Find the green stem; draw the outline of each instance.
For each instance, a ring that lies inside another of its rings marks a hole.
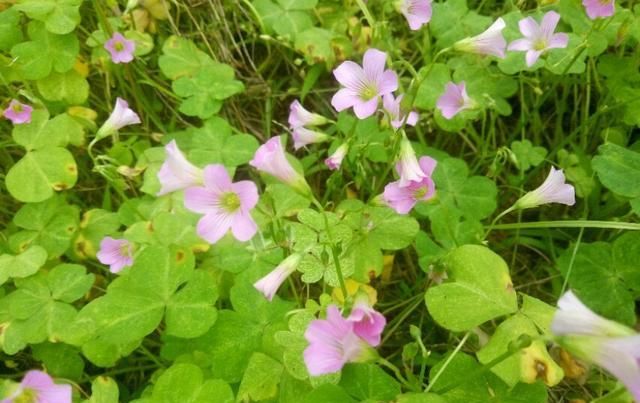
[[[452,353],[447,359],[442,366],[435,375],[423,393],[428,393],[435,384],[444,371],[466,342],[471,333],[468,331],[458,344],[454,351]]]
[[[496,223],[503,217],[514,210],[514,206],[512,206],[507,209],[494,218],[494,219],[488,227],[483,239],[486,239],[491,231],[492,231],[492,229],[496,228]]]
[[[363,13],[369,25],[369,26],[373,28],[375,24],[375,20],[370,12],[367,7],[363,0],[356,0],[356,3]]]
[[[578,220],[562,220],[560,221],[550,221],[528,222],[494,225],[493,229],[507,230],[524,229],[547,228],[599,228],[608,229],[631,230],[640,230],[640,223],[635,223],[611,221],[600,221]]]
[[[340,263],[339,258],[336,247],[334,243],[327,216],[323,207],[317,199],[312,195],[312,203],[316,206],[323,217],[325,225],[325,228],[330,245],[332,256],[334,263],[337,275],[343,295],[344,300],[346,302],[348,298],[348,294],[343,274]]]
[[[380,364],[391,370],[395,375],[407,388],[412,389],[413,389],[412,385],[403,377],[400,371],[397,367],[387,360],[381,357],[379,357],[377,361]]]

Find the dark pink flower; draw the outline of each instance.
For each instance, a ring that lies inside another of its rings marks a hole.
[[[233,183],[224,166],[220,164],[214,164],[204,167],[204,187],[193,187],[185,189],[184,204],[187,209],[204,215],[197,224],[197,233],[211,244],[215,244],[220,239],[230,230],[235,238],[242,242],[250,240],[257,231],[257,226],[250,213],[257,203],[259,198],[256,185],[250,181],[241,181]]]
[[[134,58],[135,45],[135,41],[126,39],[122,34],[115,32],[111,38],[105,42],[104,47],[111,55],[112,62],[117,64],[122,63],[127,63],[131,62]]]
[[[498,18],[486,31],[476,36],[463,39],[454,44],[454,48],[459,51],[486,55],[492,55],[501,58],[505,58],[506,41],[501,31],[507,26],[502,18]]]
[[[353,107],[354,112],[358,118],[363,119],[373,115],[377,110],[379,98],[396,90],[398,86],[397,74],[391,70],[385,70],[387,54],[377,49],[370,49],[364,54],[362,67],[351,61],[345,61],[333,71],[334,76],[343,87],[333,97],[331,103],[337,111],[341,111]]]
[[[10,103],[3,113],[3,116],[11,121],[15,125],[20,124],[31,123],[31,116],[33,109],[30,105],[23,104],[17,100],[12,99]]]
[[[357,298],[352,309],[347,321],[352,322],[354,333],[363,339],[369,344],[374,347],[379,346],[381,339],[381,335],[386,324],[386,317],[377,311],[370,305],[368,296],[364,295]]]
[[[418,120],[419,116],[417,112],[413,111],[409,112],[408,116],[407,116],[401,112],[401,103],[404,95],[400,95],[396,98],[394,98],[393,94],[387,94],[383,96],[383,107],[389,116],[390,120],[391,126],[397,129],[401,127],[406,118],[406,124],[411,126],[415,126]]]
[[[253,284],[254,287],[260,292],[270,301],[272,300],[275,294],[284,281],[295,271],[297,266],[302,258],[302,255],[298,254],[292,254],[285,259],[271,272]]]
[[[100,244],[100,249],[97,253],[96,256],[101,263],[110,266],[110,271],[113,273],[119,273],[123,268],[131,266],[133,263],[133,244],[125,239],[116,239],[108,236],[103,238]]]
[[[383,195],[385,202],[399,214],[406,214],[410,212],[418,201],[425,201],[431,199],[435,194],[435,184],[431,177],[434,170],[437,164],[436,160],[424,155],[419,161],[420,167],[425,176],[418,181],[410,181],[407,186],[401,187],[399,181],[392,182],[386,185]]]
[[[565,33],[554,33],[556,27],[560,19],[560,15],[553,11],[549,11],[543,17],[540,25],[530,16],[519,21],[519,27],[521,32],[524,36],[524,38],[516,40],[510,43],[508,49],[518,51],[526,51],[526,64],[530,67],[535,64],[539,57],[550,49],[559,48],[565,48],[568,44],[568,35]]]
[[[161,188],[157,195],[159,196],[179,190],[185,189],[189,187],[201,185],[203,182],[203,171],[189,162],[180,150],[174,139],[165,146],[167,156],[157,175]]]
[[[65,384],[61,385],[55,384],[53,380],[47,373],[37,370],[32,370],[27,372],[15,391],[1,401],[1,403],[72,403],[72,389],[70,385]]]
[[[400,12],[404,15],[407,20],[411,30],[417,30],[430,21],[432,14],[432,0],[403,0],[400,4]]]
[[[608,17],[613,16],[615,12],[615,0],[583,0],[582,3],[586,10],[587,15],[590,19],[594,19]]]
[[[340,168],[342,162],[348,151],[348,144],[344,143],[338,147],[325,161],[325,165],[331,170],[336,170]]]
[[[304,335],[309,344],[303,353],[305,364],[310,375],[317,376],[339,371],[348,362],[360,362],[366,360],[370,354],[370,346],[354,332],[354,323],[344,319],[335,305],[330,305],[327,309],[327,316],[325,320],[318,319],[311,321]]]
[[[437,107],[446,119],[450,119],[460,112],[464,110],[473,108],[474,103],[469,97],[466,91],[466,86],[465,81],[462,81],[457,84],[450,82],[446,84],[445,92],[441,95],[437,101]]]

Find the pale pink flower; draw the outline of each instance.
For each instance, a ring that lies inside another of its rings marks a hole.
[[[466,90],[466,85],[465,81],[461,81],[460,83],[456,84],[453,82],[446,83],[445,92],[441,95],[437,101],[437,107],[445,118],[450,119],[460,112],[464,110],[472,109],[474,106],[474,102],[469,97]]]
[[[279,288],[282,284],[296,269],[302,257],[300,254],[292,254],[286,258],[271,272],[253,284],[254,287],[260,292],[270,301],[271,301]]]
[[[301,103],[297,100],[294,100],[290,106],[290,111],[288,119],[289,126],[295,129],[296,128],[304,126],[319,126],[324,124],[328,122],[329,120],[323,116],[309,111],[303,107]]]
[[[347,143],[344,143],[338,147],[325,161],[325,165],[331,170],[336,170],[340,168],[342,162],[348,151],[348,147]]]
[[[419,30],[422,26],[426,24],[431,20],[432,12],[432,0],[401,0],[399,7],[401,12],[407,20],[411,30]]]
[[[3,116],[11,121],[15,125],[29,123],[31,122],[31,116],[33,109],[30,105],[23,104],[17,100],[12,99],[10,103],[3,113]]]
[[[317,376],[339,371],[347,362],[362,362],[371,356],[369,345],[354,332],[354,323],[344,319],[335,305],[330,305],[327,309],[327,316],[326,320],[316,319],[310,323],[304,335],[309,344],[303,354],[305,363],[310,376]]]
[[[378,346],[380,343],[382,333],[386,324],[386,318],[379,312],[374,309],[369,302],[369,297],[365,295],[357,297],[347,321],[353,322],[353,332],[374,347]]]
[[[423,171],[419,164],[414,150],[406,136],[403,136],[400,146],[400,152],[399,159],[396,165],[396,169],[400,177],[398,182],[398,186],[403,187],[407,187],[413,182],[420,182],[427,176]]]
[[[100,244],[100,248],[96,255],[97,259],[103,264],[110,266],[109,270],[113,273],[119,273],[123,268],[131,266],[133,263],[133,244],[125,239],[116,239],[108,236],[103,238]]]
[[[270,139],[258,148],[249,164],[258,170],[273,176],[277,178],[286,184],[305,194],[310,192],[309,186],[302,175],[295,171],[287,159],[281,141],[281,136],[277,136]]]
[[[540,25],[530,16],[519,21],[519,28],[524,37],[510,43],[508,49],[516,51],[526,51],[526,64],[530,67],[535,64],[539,57],[550,49],[559,48],[565,48],[568,43],[568,35],[565,33],[554,33],[556,27],[560,19],[560,15],[553,11],[549,11],[543,17]]]
[[[230,230],[235,238],[242,242],[250,240],[257,231],[257,226],[250,213],[257,203],[259,198],[256,185],[250,181],[241,181],[233,183],[224,166],[220,164],[213,164],[205,167],[203,173],[204,187],[190,187],[185,190],[184,204],[187,209],[205,215],[198,221],[197,228],[198,235],[212,244],[216,243]]]
[[[427,156],[422,156],[419,161],[420,168],[425,175],[420,181],[413,181],[404,187],[400,187],[400,181],[391,182],[385,186],[383,197],[386,203],[399,214],[406,214],[411,211],[418,201],[425,201],[431,199],[435,194],[435,184],[431,176],[437,164],[436,160]]]
[[[131,109],[126,101],[119,97],[118,96],[113,110],[108,119],[103,124],[98,131],[96,135],[96,139],[101,139],[116,132],[125,126],[142,123],[139,116]]]
[[[498,18],[486,31],[476,36],[463,39],[454,44],[454,48],[460,51],[485,55],[492,55],[501,58],[505,58],[506,41],[501,31],[507,26],[502,18]]]
[[[105,42],[104,47],[110,54],[113,62],[117,64],[122,63],[127,63],[131,62],[134,58],[135,45],[135,41],[126,39],[122,34],[115,32],[111,38]]]
[[[0,403],[72,403],[72,389],[71,385],[65,384],[59,385],[54,383],[53,379],[46,373],[38,370],[32,370],[27,372],[20,383],[14,391],[2,400],[1,399]]]
[[[402,125],[406,118],[406,124],[411,126],[415,126],[419,118],[418,113],[414,111],[409,112],[408,116],[402,113],[401,108],[401,103],[404,95],[400,95],[396,98],[394,98],[393,94],[387,94],[383,96],[383,108],[388,114],[390,118],[390,122],[392,127],[399,129]]]
[[[334,108],[339,111],[352,107],[356,116],[361,119],[367,118],[375,113],[378,106],[379,98],[396,90],[398,86],[398,79],[396,73],[391,70],[385,70],[387,54],[377,49],[372,48],[366,51],[363,58],[363,67],[351,61],[345,61],[333,71],[335,78],[343,87],[333,97],[331,101]]]
[[[309,144],[323,142],[327,141],[331,138],[324,133],[306,128],[306,127],[298,126],[300,127],[294,127],[292,131],[292,137],[294,141],[294,149],[298,150],[299,149]]]
[[[557,336],[556,340],[560,345],[578,358],[595,364],[605,369],[621,381],[633,395],[636,401],[640,401],[640,335],[630,328],[599,316],[582,303],[570,290],[558,302],[559,309],[554,316],[551,326],[552,333]]]
[[[609,17],[614,15],[615,11],[615,0],[583,0],[582,3],[586,10],[588,17],[593,20],[599,18]]]
[[[562,170],[557,170],[552,166],[551,170],[542,185],[536,189],[527,193],[518,200],[514,205],[514,209],[522,209],[531,208],[550,203],[558,203],[571,206],[575,204],[575,189],[572,185],[565,183],[565,176]]]
[[[188,161],[179,148],[174,139],[165,146],[166,158],[157,174],[158,179],[161,185],[161,189],[157,195],[161,196],[179,190],[185,189],[189,187],[201,185],[203,182],[203,173],[201,169],[195,166]]]

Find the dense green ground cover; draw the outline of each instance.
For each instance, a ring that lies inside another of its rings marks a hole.
[[[511,1],[254,0],[0,0],[0,102],[6,119],[0,120],[0,397],[12,402],[236,402],[532,402],[630,402],[640,397],[640,340],[635,331],[640,283],[640,5],[628,1],[571,0]]]

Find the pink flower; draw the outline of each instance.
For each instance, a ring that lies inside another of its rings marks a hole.
[[[317,131],[308,129],[304,127],[300,126],[293,128],[292,135],[294,142],[294,149],[298,150],[299,149],[309,144],[322,142],[326,141],[330,139],[330,137],[324,133]]]
[[[328,122],[328,119],[321,115],[310,112],[304,108],[298,100],[294,100],[290,106],[290,113],[288,119],[289,126],[295,129],[296,128],[304,126],[319,126],[324,124]]]
[[[275,294],[284,281],[294,272],[302,257],[300,254],[292,254],[282,261],[274,270],[253,284],[254,287],[259,291],[271,302]]]
[[[335,305],[330,305],[327,309],[327,318],[323,320],[317,319],[310,323],[304,335],[309,343],[303,354],[307,369],[310,375],[317,376],[339,371],[348,362],[361,362],[366,360],[370,354],[370,346],[354,332],[354,323],[344,319]]]
[[[122,34],[115,32],[111,38],[105,42],[104,47],[111,55],[112,62],[117,64],[122,63],[129,63],[134,59],[135,43],[133,40],[127,40]]]
[[[220,164],[213,164],[205,167],[203,175],[204,179],[204,187],[193,187],[185,189],[184,204],[187,209],[204,215],[197,224],[197,233],[211,244],[215,244],[220,239],[230,230],[235,238],[242,242],[250,240],[257,231],[257,226],[250,214],[250,210],[254,208],[259,198],[256,185],[250,181],[241,181],[233,183],[224,166]]]
[[[3,111],[3,116],[11,121],[14,125],[27,123],[31,123],[31,116],[33,109],[30,105],[23,104],[17,100],[12,99],[8,107]]]
[[[502,31],[506,25],[502,18],[498,18],[486,31],[476,36],[461,40],[454,44],[454,48],[459,51],[487,55],[492,55],[501,58],[505,57],[506,40],[503,38]]]
[[[582,3],[586,10],[587,15],[593,20],[599,18],[609,17],[613,15],[615,11],[615,0],[583,0]]]
[[[550,203],[558,203],[571,206],[575,204],[575,190],[572,185],[565,183],[565,177],[562,170],[557,170],[552,166],[551,170],[542,185],[536,189],[527,193],[518,200],[514,205],[513,209],[522,209],[531,208]]]
[[[398,187],[407,187],[413,182],[420,182],[427,176],[423,171],[419,164],[412,146],[408,139],[404,135],[401,141],[399,161],[396,166],[396,170],[400,176],[398,183]]]
[[[139,116],[131,109],[126,101],[119,97],[118,96],[113,110],[109,118],[105,121],[96,134],[96,139],[100,139],[112,134],[124,127],[129,125],[142,123]]]
[[[399,129],[402,125],[406,117],[406,124],[411,126],[415,126],[418,120],[419,116],[417,112],[413,111],[409,112],[408,116],[401,114],[401,102],[403,98],[403,95],[399,95],[395,100],[393,94],[387,94],[383,96],[383,108],[388,114],[390,118],[392,127]]]
[[[248,164],[259,170],[275,177],[304,194],[310,193],[309,187],[303,176],[296,172],[287,159],[281,141],[281,136],[277,136],[271,138],[257,149],[253,159]]]
[[[550,49],[559,48],[565,48],[568,43],[568,35],[565,33],[553,33],[560,19],[560,15],[553,11],[546,13],[543,17],[540,25],[530,16],[519,21],[519,27],[521,32],[524,36],[524,38],[516,40],[510,43],[508,49],[518,51],[526,51],[526,64],[530,67],[535,64],[539,57]]]
[[[578,358],[595,364],[605,369],[621,381],[633,395],[636,401],[640,401],[640,335],[630,328],[599,316],[582,303],[570,290],[558,302],[558,310],[554,316],[551,326],[551,332],[557,336],[556,340],[560,345]]]
[[[15,391],[1,401],[0,403],[18,403],[22,402],[37,403],[72,403],[72,390],[71,386],[66,384],[62,385],[55,384],[52,378],[47,373],[37,370],[32,370],[27,372],[18,386]]]
[[[410,212],[418,201],[425,201],[431,199],[435,194],[435,184],[432,179],[431,176],[437,164],[437,161],[428,156],[424,156],[419,159],[419,164],[425,176],[420,181],[410,182],[406,187],[400,187],[400,181],[392,182],[386,185],[383,195],[385,202],[399,214],[406,214]]]
[[[445,92],[439,98],[437,102],[437,107],[446,119],[450,119],[452,118],[461,111],[473,108],[474,104],[472,100],[469,97],[466,91],[466,85],[465,81],[461,81],[458,85],[453,82],[446,83]]]
[[[165,150],[167,157],[158,172],[157,176],[161,185],[161,189],[157,195],[160,196],[179,190],[185,189],[189,187],[200,185],[203,183],[203,173],[201,169],[190,163],[179,149],[174,139],[165,146]]]
[[[386,318],[372,307],[369,302],[368,296],[364,295],[357,298],[350,314],[346,321],[353,322],[353,329],[354,333],[363,339],[369,344],[374,347],[379,346],[381,339],[381,335],[386,324]]]
[[[328,157],[325,161],[325,165],[331,170],[336,170],[340,168],[342,162],[348,151],[348,147],[347,143],[344,143],[335,150],[333,154]]]
[[[417,30],[430,21],[432,14],[432,0],[402,0],[400,7],[400,12],[404,15],[407,20],[411,30]]]
[[[334,76],[343,87],[332,98],[331,103],[338,112],[351,107],[358,118],[363,119],[373,115],[377,110],[379,98],[396,90],[398,86],[398,81],[396,73],[390,70],[385,70],[387,54],[377,49],[368,49],[364,55],[363,62],[363,67],[351,61],[345,61],[333,71]]]
[[[102,264],[109,265],[111,273],[119,273],[123,268],[131,266],[133,263],[133,244],[125,239],[115,239],[108,236],[103,238],[100,244],[100,249],[96,255],[98,259]]]

